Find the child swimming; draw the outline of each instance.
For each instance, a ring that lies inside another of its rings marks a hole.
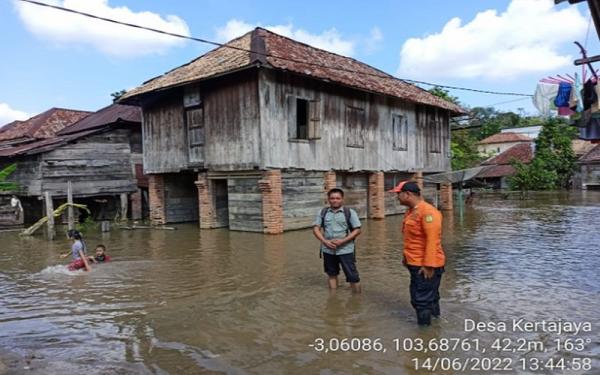
[[[106,248],[104,245],[100,244],[96,246],[95,251],[95,256],[88,256],[89,260],[95,263],[99,263],[108,262],[112,259],[111,258],[110,256],[106,254]]]

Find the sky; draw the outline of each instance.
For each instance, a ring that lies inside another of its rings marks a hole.
[[[553,0],[465,0],[373,1],[369,3],[355,0],[337,1],[183,0],[175,1],[109,0],[38,0],[110,18],[172,32],[221,42],[225,42],[259,26],[326,50],[352,57],[398,77],[447,85],[495,91],[533,94],[538,81],[545,77],[582,71],[572,63],[580,54],[573,41],[585,42],[591,56],[600,53],[600,44],[586,5],[554,5]],[[2,60],[0,74],[0,126],[15,120],[22,120],[53,107],[95,111],[111,103],[110,93],[133,88],[150,79],[188,62],[213,48],[206,44],[174,38],[91,19],[13,0],[0,0],[0,44]],[[456,90],[449,91],[467,106],[493,106],[500,110],[522,111],[533,115],[538,114],[528,98],[485,94]]]

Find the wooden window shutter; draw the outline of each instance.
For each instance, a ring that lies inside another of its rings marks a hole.
[[[296,120],[297,122],[296,114],[297,116],[296,101],[296,97],[292,95],[287,95],[287,103],[288,125],[288,139],[297,139],[297,127]]]
[[[189,146],[191,147],[204,145],[205,140],[204,133],[204,127],[203,108],[196,108],[198,109],[186,110],[186,119],[188,128]]]
[[[320,117],[321,113],[320,100],[316,99],[317,100],[309,100],[309,113],[308,136],[309,139],[321,139],[321,121]]]

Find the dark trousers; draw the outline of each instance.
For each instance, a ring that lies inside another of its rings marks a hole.
[[[444,268],[442,267],[434,269],[434,276],[430,279],[426,279],[420,271],[420,266],[406,266],[410,272],[410,287],[411,303],[416,311],[419,325],[431,325],[431,316],[440,317],[439,294],[439,288]]]

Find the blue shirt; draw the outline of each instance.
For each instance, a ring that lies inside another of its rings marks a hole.
[[[318,226],[324,229],[323,234],[325,239],[329,240],[346,238],[350,231],[347,224],[345,215],[342,207],[334,211],[331,207],[328,207],[324,218],[325,222],[324,224],[321,215],[321,211],[319,211],[313,224],[313,226]],[[353,240],[335,249],[335,253],[332,249],[327,248],[324,244],[321,244],[321,251],[328,254],[335,255],[341,255],[350,254],[355,251],[355,244]],[[361,223],[355,210],[350,209],[350,223],[353,229],[361,228]]]

